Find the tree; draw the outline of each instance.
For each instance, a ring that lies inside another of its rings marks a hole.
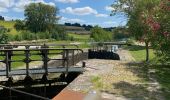
[[[56,16],[58,12],[58,8],[57,8],[53,6],[48,5],[41,3],[33,3],[29,4],[28,6],[26,6],[24,14],[26,18],[25,17],[26,22],[26,26],[31,32],[35,32],[35,33],[39,32],[43,32],[47,31],[50,32],[53,28],[57,22],[58,20],[58,18]]]
[[[82,26],[78,23],[74,23],[74,24],[71,25],[73,26],[80,27]]]
[[[115,10],[114,10],[112,15],[114,15],[119,12],[119,13],[121,12],[128,16],[128,20],[129,18],[128,22],[129,30],[137,40],[142,41],[145,43],[146,53],[146,62],[150,61],[149,60],[149,45],[153,37],[152,31],[148,23],[149,20],[152,15],[152,13],[154,13],[156,7],[159,3],[160,0],[119,0],[113,4],[112,7],[114,7]]]
[[[164,64],[169,62],[170,60],[170,1],[168,0],[161,0],[155,9],[155,13],[152,13],[152,17],[150,17],[150,19],[149,23],[150,27],[153,31],[154,37],[151,42],[153,47],[156,51],[156,53],[159,58],[158,60],[162,62]]]
[[[0,16],[0,20],[4,21],[5,20],[3,16]]]
[[[101,42],[107,42],[112,40],[112,33],[109,32],[102,29],[101,27],[95,26],[95,27],[91,29],[91,33],[92,33],[90,37],[92,38],[96,41]]]
[[[24,22],[20,20],[16,20],[16,22],[14,26],[14,28],[18,31],[24,30],[25,26]]]

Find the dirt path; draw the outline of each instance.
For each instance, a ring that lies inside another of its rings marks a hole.
[[[106,60],[101,60],[97,59],[87,60],[86,63],[86,71],[66,87],[66,89],[80,92],[85,93],[89,93],[89,91],[99,91],[100,94],[102,99],[107,100],[160,100],[151,90],[150,92],[149,86],[150,86],[147,80],[148,80],[148,75],[147,71],[145,71],[143,67],[139,67],[138,64],[134,63],[134,58],[130,55],[128,51],[124,50],[121,50],[117,52],[122,56],[120,56],[121,60],[120,61]]]

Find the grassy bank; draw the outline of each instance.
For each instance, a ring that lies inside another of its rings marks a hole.
[[[18,33],[14,27],[15,23],[14,21],[0,21],[0,26],[3,26],[11,31],[7,32],[10,34],[17,34]]]
[[[137,62],[140,62],[145,61],[146,55],[146,51],[144,46],[133,45],[131,46],[126,46],[125,49],[129,50],[129,51],[133,57],[134,57]],[[149,55],[151,62],[155,57],[155,55],[153,49],[149,49],[149,54],[151,55]]]

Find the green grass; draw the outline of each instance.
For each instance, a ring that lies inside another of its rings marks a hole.
[[[90,39],[90,35],[80,35],[72,33],[67,34],[71,37],[72,37],[76,40],[74,41],[88,41]]]
[[[13,21],[0,21],[0,26],[4,26],[6,28],[10,29],[9,35],[10,34],[17,34],[18,33],[14,27],[15,22]]]
[[[100,77],[98,76],[91,76],[91,79],[90,79],[93,84],[95,89],[102,89],[103,87],[103,83]]]
[[[169,100],[170,96],[170,66],[157,65],[153,65],[149,67],[152,69],[155,69],[156,71],[156,73],[155,73],[157,81],[160,83],[162,91],[163,91],[163,96],[164,96],[166,100]]]
[[[141,46],[134,45],[130,46],[126,46],[125,49],[128,49],[131,54],[135,59],[135,61],[139,62],[144,61],[145,61],[146,57],[146,51],[144,46]],[[149,56],[150,60],[152,60],[156,57],[155,56],[153,49],[149,49]]]

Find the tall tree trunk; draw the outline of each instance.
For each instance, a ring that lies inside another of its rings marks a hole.
[[[149,62],[149,42],[147,41],[145,41],[146,54],[146,62]]]

